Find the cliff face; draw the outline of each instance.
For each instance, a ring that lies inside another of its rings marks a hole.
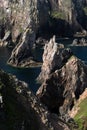
[[[29,28],[31,33],[31,31],[32,31],[36,32],[36,28],[37,30],[38,26],[40,26],[47,22],[48,17],[46,16],[48,16],[47,11],[48,13],[48,9],[47,5],[48,6],[45,1],[46,0],[44,0],[41,2],[36,0],[36,1],[31,0],[23,1],[24,0],[17,1],[1,0],[1,6],[0,4],[1,9],[0,16],[1,14],[0,20],[1,24],[6,24],[8,25],[4,25],[4,31],[10,30],[12,34],[12,41],[14,42],[16,41],[18,36],[26,30],[26,28]],[[45,20],[44,21],[40,18],[42,18],[42,14]],[[45,7],[42,6],[45,5]]]
[[[0,70],[0,98],[2,94],[3,100],[2,108],[0,105],[0,124],[0,129],[5,130],[37,130],[35,129],[40,130],[69,130],[68,126],[61,120],[59,120],[58,116],[55,114],[50,113],[48,110],[38,99],[29,89],[26,83],[20,81],[15,77],[11,75],[9,75],[4,72]],[[4,111],[4,115],[3,113]]]
[[[84,92],[85,88],[87,88],[87,79],[86,81],[87,75],[87,67],[81,60],[74,56],[70,50],[68,49],[63,49],[59,50],[57,43],[53,42],[53,40],[50,40],[49,44],[48,42],[48,47],[44,49],[43,59],[45,59],[43,63],[41,72],[38,78],[43,80],[41,87],[38,89],[37,94],[37,95],[42,103],[46,105],[50,111],[59,114],[64,120],[68,121],[70,117],[69,113],[76,102],[80,95]],[[51,51],[53,52],[51,55]],[[46,51],[46,55],[45,53]],[[52,55],[53,54],[55,55]]]
[[[86,82],[87,72],[87,66],[86,66],[77,58],[73,56],[71,56],[71,57],[67,62],[61,69],[57,70],[49,75],[49,78],[44,81],[44,82],[37,92],[37,96],[40,98],[41,102],[43,102],[49,109],[50,110],[54,112],[61,113],[59,114],[63,117],[64,116],[65,120],[67,120],[67,116],[64,115],[69,115],[68,114],[68,113],[72,108],[74,104],[79,97],[83,92],[87,86],[86,87],[87,81]]]
[[[87,12],[86,13],[87,1],[85,0],[76,0],[78,1],[73,0],[69,0],[63,1],[65,0],[60,0],[54,1],[56,0],[50,0],[52,11],[54,18],[61,19],[65,20],[70,27],[71,25],[71,30],[75,32],[78,31],[82,31],[86,29],[86,23],[84,26],[84,21],[85,19],[85,23],[87,18],[86,14]],[[67,26],[66,24],[65,26]]]
[[[15,49],[14,49],[11,57],[9,61],[10,64],[18,65],[19,62],[25,58],[29,57],[31,55],[32,57],[31,51],[32,47],[35,42],[36,35],[37,29],[40,27],[38,26],[42,26],[47,23],[48,18],[48,11],[49,9],[48,4],[45,0],[41,1],[35,1],[31,0],[23,1],[15,1],[11,2],[8,0],[4,0],[6,1],[2,1],[1,6],[1,18],[0,23],[1,21],[1,27],[4,27],[2,28],[1,29],[1,34],[3,34],[2,39],[3,42],[4,34],[10,29],[11,37],[9,40],[10,42],[19,43]],[[44,21],[43,19],[44,17]]]
[[[58,1],[52,0],[44,0],[42,1],[38,0],[34,1],[34,0],[25,1],[19,0],[21,1],[15,1],[15,0],[12,2],[8,0],[2,1],[4,0],[1,0],[0,11],[1,15],[0,24],[0,36],[2,40],[2,43],[0,40],[1,45],[7,45],[7,41],[9,44],[16,43],[14,44],[18,43],[18,44],[13,51],[9,61],[9,64],[17,66],[19,65],[20,67],[20,62],[26,61],[30,59],[28,58],[33,56],[32,55],[31,51],[34,43],[35,43],[36,37],[37,37],[42,34],[43,35],[45,35],[41,33],[44,32],[45,29],[48,34],[50,34],[49,33],[61,35],[61,36],[68,35],[68,36],[79,31],[86,35],[86,31],[85,31],[87,27],[86,28],[87,22],[87,4],[86,0],[76,0],[78,1],[72,0],[65,0],[67,1],[61,0],[56,0]],[[10,33],[5,33],[8,32]],[[6,44],[5,42],[6,40]]]

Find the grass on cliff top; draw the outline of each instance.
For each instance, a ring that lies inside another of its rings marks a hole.
[[[79,106],[80,108],[74,119],[75,119],[75,120],[79,126],[78,130],[87,130],[87,98],[85,98],[80,104]]]

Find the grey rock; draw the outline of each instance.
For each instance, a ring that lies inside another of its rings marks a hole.
[[[74,39],[71,46],[77,45],[78,43],[78,39]]]
[[[3,37],[2,41],[8,41],[11,37],[11,32],[9,31],[8,30],[5,34],[4,39]]]
[[[61,115],[62,119],[68,121],[70,117],[69,116],[69,112],[72,108],[74,104],[79,97],[83,92],[87,86],[87,79],[86,81],[87,75],[87,66],[80,60],[76,57],[75,56],[71,56],[65,64],[61,69],[57,69],[57,70],[49,75],[48,79],[46,79],[37,92],[37,95],[41,102],[45,104],[48,108],[49,110],[53,112],[58,113]]]
[[[87,46],[87,40],[84,38],[80,38],[82,39],[74,39],[71,45],[72,46]]]
[[[26,31],[23,35],[22,40],[22,42],[17,45],[12,52],[12,54],[8,62],[10,64],[14,66],[18,66],[22,60],[23,61],[25,58],[32,57],[32,52],[31,54],[32,46],[32,45],[35,39],[35,33],[34,32],[30,32],[29,28],[28,30],[27,28]]]
[[[50,39],[49,43],[45,45],[44,49],[43,58],[43,64],[41,70],[41,72],[37,79],[39,81],[37,82],[42,82],[49,77],[50,74],[57,69],[61,68],[66,62],[71,55],[72,55],[72,51],[69,49],[64,49],[64,45],[63,44],[59,44],[55,42],[55,36],[51,39]]]
[[[28,130],[28,129],[30,130],[34,129],[41,130],[60,130],[61,127],[61,130],[70,130],[68,126],[61,120],[59,120],[58,116],[56,114],[54,115],[48,111],[48,110],[38,99],[29,88],[27,84],[21,81],[17,80],[15,76],[9,75],[4,72],[0,71],[0,80],[3,85],[2,90],[2,94],[4,103],[4,107],[9,109],[5,109],[6,111],[6,123],[7,123],[10,125],[5,127],[7,128],[17,130],[25,129]],[[9,123],[12,121],[14,123]],[[4,121],[4,126],[6,125]]]
[[[24,0],[16,1],[3,0],[1,1],[0,10],[0,36],[3,40],[4,35],[5,37],[6,35],[5,33],[10,31],[11,33],[11,41],[7,43],[8,42],[3,42],[0,44],[5,44],[5,46],[8,44],[12,43],[10,42],[14,43],[19,44],[14,48],[16,54],[16,48],[20,56],[20,62],[23,62],[24,58],[24,54],[22,58],[22,56],[18,50],[17,47],[19,48],[20,44],[25,48],[23,44],[24,43],[28,44],[27,47],[29,44],[33,46],[35,43],[36,38],[36,34],[38,34],[38,31],[42,31],[39,29],[43,27],[48,23],[49,26],[52,26],[50,25],[55,23],[50,19],[49,19],[52,13],[53,12],[54,12],[54,16],[55,18],[55,13],[56,11],[57,19],[61,19],[57,22],[61,23],[61,24],[61,26],[58,26],[58,29],[56,27],[56,24],[55,25],[56,30],[59,30],[61,31],[58,32],[62,32],[61,36],[65,31],[67,34],[67,30],[69,30],[69,31],[68,35],[79,31],[86,35],[86,31],[85,31],[87,27],[86,26],[86,17],[85,10],[84,10],[87,5],[87,4],[86,0],[76,0],[78,1],[72,0],[56,0],[58,1],[52,0],[39,0],[33,1],[35,0],[30,0],[22,1]],[[17,56],[13,55],[14,51],[13,51],[11,56],[9,64],[17,66],[19,63],[19,59],[17,59]],[[33,40],[31,41],[27,41],[29,40],[24,41],[22,37],[25,36],[27,27],[30,31],[28,33],[29,37]],[[27,49],[26,50],[26,55],[29,59],[28,55],[29,56]],[[63,27],[62,23],[63,21],[64,25]],[[32,33],[32,39],[31,36],[31,31]],[[30,50],[33,48],[30,48],[29,51],[30,53]],[[57,25],[60,25],[60,24],[57,24]],[[62,30],[63,28],[64,32]],[[24,48],[23,51],[24,53]],[[13,60],[14,58],[15,60]],[[16,62],[14,61],[16,60]],[[31,56],[32,58],[32,55]],[[27,61],[27,58],[26,59]]]
[[[20,62],[23,61],[23,60],[25,56],[29,58],[30,54],[29,54],[31,50],[33,45],[34,45],[36,36],[36,33],[39,27],[44,25],[47,21],[49,17],[48,18],[49,7],[46,0],[41,1],[39,0],[33,1],[35,0],[18,1],[14,1],[14,2],[7,0],[1,2],[1,24],[3,22],[5,28],[3,30],[4,34],[8,29],[8,33],[10,30],[12,38],[12,42],[17,44],[18,43],[19,43],[15,48],[12,53],[9,64],[17,66],[19,62],[19,56],[20,58]],[[26,33],[26,30],[29,29],[28,33]],[[3,21],[3,15],[4,17],[4,19],[5,21]],[[7,33],[6,35],[5,33],[5,39],[6,37]],[[30,45],[30,49],[28,49],[29,47]],[[43,19],[44,17],[44,21]],[[25,51],[27,52],[24,52]]]

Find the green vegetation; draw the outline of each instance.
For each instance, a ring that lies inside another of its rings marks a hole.
[[[84,7],[83,9],[85,13],[86,16],[87,14],[87,7]]]
[[[79,108],[80,108],[77,114],[74,119],[75,119],[75,120],[79,126],[79,129],[77,130],[87,130],[87,98],[86,98],[80,103]]]
[[[65,14],[62,12],[54,11],[52,12],[51,13],[51,17],[56,19],[60,19],[64,20],[65,18]]]

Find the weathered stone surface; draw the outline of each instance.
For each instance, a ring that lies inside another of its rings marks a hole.
[[[24,46],[23,43],[27,43],[28,44],[27,46],[32,44],[32,47],[35,42],[36,38],[36,34],[41,34],[41,32],[45,32],[43,30],[46,30],[50,36],[49,32],[51,32],[53,34],[55,33],[60,35],[60,36],[65,34],[69,35],[73,33],[80,32],[85,32],[85,36],[86,35],[87,23],[86,24],[87,19],[86,14],[86,8],[87,4],[86,0],[76,0],[78,1],[72,0],[55,0],[57,1],[51,0],[39,0],[33,1],[35,0],[29,0],[23,1],[21,0],[17,1],[1,0],[0,9],[0,39],[3,39],[4,35],[5,37],[8,31],[10,31],[11,35],[11,39],[8,39],[11,41],[1,42],[2,47],[3,45],[6,46],[9,44],[14,43],[19,43],[15,48],[11,55],[10,61],[9,63],[16,66],[19,65],[13,60],[14,58],[17,62],[19,60],[13,53],[17,53],[16,50],[16,48],[19,54],[18,54],[21,58],[20,62],[24,60],[22,56],[20,51],[18,51],[18,48],[23,47],[27,50],[27,48],[25,44]],[[29,37],[33,40],[31,41],[27,41],[25,37],[26,42],[22,38],[23,34],[25,36],[27,27],[29,29],[28,36]],[[29,59],[29,55],[28,51],[26,51],[26,54]],[[52,20],[50,16],[52,16],[53,19]],[[30,50],[33,48],[30,48],[29,51],[30,53]],[[31,35],[32,32],[32,37]],[[24,53],[24,48],[23,51]],[[59,30],[59,34],[58,32]]]
[[[83,38],[79,39],[74,39],[71,45],[72,46],[87,46],[87,40]]]
[[[43,103],[48,107],[50,111],[52,111],[56,113],[59,113],[64,120],[68,121],[69,117],[70,118],[68,113],[72,108],[75,102],[87,87],[87,66],[80,60],[74,56],[71,56],[66,63],[62,68],[58,70],[58,68],[56,71],[49,75],[48,80],[47,78],[37,92],[37,95],[42,103]]]
[[[48,13],[49,9],[48,2],[44,1],[46,0],[41,1],[37,0],[36,1],[32,0],[21,1],[14,1],[14,2],[7,0],[4,1],[2,0],[0,7],[1,5],[1,18],[0,23],[1,21],[1,27],[5,26],[4,27],[4,29],[0,29],[2,34],[2,30],[3,30],[3,35],[10,30],[11,34],[11,41],[15,43],[19,43],[15,48],[12,53],[9,64],[15,65],[15,66],[19,65],[17,63],[20,56],[20,61],[22,61],[24,59],[25,55],[29,58],[30,54],[30,52],[34,43],[35,43],[36,33],[39,27],[42,26],[47,23],[49,16],[48,18]],[[28,29],[28,31],[26,34],[26,30]],[[23,51],[26,50],[26,52]],[[24,53],[23,55],[21,54]],[[44,17],[44,21],[43,19]],[[28,49],[29,48],[31,49]]]
[[[49,0],[51,4],[51,11],[54,13],[52,13],[54,17],[54,18],[61,19],[67,21],[68,29],[70,25],[71,27],[72,32],[80,31],[81,32],[85,31],[87,28],[86,23],[86,15],[87,11],[86,13],[87,1],[85,0],[76,0],[78,1],[74,0],[65,0],[67,1],[63,0],[55,0],[57,1],[53,0]],[[61,28],[63,29],[62,26]],[[85,20],[83,20],[84,18]]]
[[[29,89],[26,83],[20,81],[15,77],[11,75],[9,75],[1,71],[0,72],[0,88],[3,99],[5,114],[6,122],[4,122],[4,127],[6,124],[6,129],[23,130],[23,129],[30,130],[36,130],[34,129],[41,130],[70,130],[68,126],[61,120],[60,120],[56,114],[54,114],[50,113],[46,107],[42,104],[41,103],[38,99]],[[5,129],[0,128],[3,130]]]
[[[11,56],[8,61],[8,64],[11,64],[12,66],[21,67],[36,67],[34,66],[38,67],[36,66],[41,66],[41,63],[39,62],[35,62],[33,56],[32,52],[34,40],[35,40],[35,34],[32,30],[30,34],[30,30],[28,27],[23,35],[22,39],[19,44],[17,44],[15,48],[13,50]]]
[[[49,42],[49,43],[45,45],[44,49],[43,58],[43,64],[41,70],[41,72],[38,78],[36,79],[40,82],[42,82],[49,77],[50,74],[57,69],[61,68],[67,61],[68,59],[72,54],[71,50],[69,49],[64,49],[64,45],[62,44],[60,44],[56,43],[55,39],[55,35]]]
[[[24,60],[26,58],[32,57],[31,48],[32,50],[32,45],[35,39],[35,33],[33,32],[30,33],[29,27],[27,30],[26,28],[26,31],[23,36],[22,38],[22,42],[17,45],[12,52],[12,54],[8,62],[8,63],[13,65],[14,66],[18,66],[20,62]]]
[[[4,36],[3,39],[0,39],[0,46],[3,47],[14,47],[16,45],[12,43],[12,41],[11,32],[9,31],[7,31]]]

